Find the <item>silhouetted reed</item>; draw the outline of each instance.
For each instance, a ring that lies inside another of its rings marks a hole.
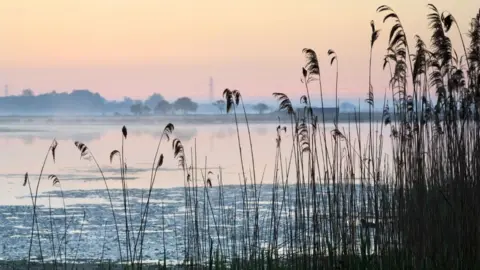
[[[364,102],[368,107],[369,121],[366,134],[362,128],[359,109],[347,115],[352,121],[341,127],[337,108],[332,126],[326,122],[323,99],[324,92],[318,54],[311,48],[302,49],[306,62],[301,71],[305,93],[300,100],[303,110],[295,110],[290,99],[285,93],[272,93],[285,119],[279,119],[275,141],[276,148],[271,183],[266,187],[255,163],[255,149],[241,95],[238,90],[225,89],[223,93],[227,113],[233,112],[236,127],[238,151],[241,170],[238,175],[240,197],[229,198],[223,182],[222,170],[208,170],[206,157],[203,165],[199,165],[196,143],[188,150],[177,137],[172,140],[173,154],[183,174],[185,212],[182,218],[183,228],[178,230],[175,216],[175,256],[185,268],[202,269],[358,269],[476,269],[480,267],[480,232],[478,228],[480,212],[480,141],[480,12],[471,22],[469,34],[470,42],[468,49],[455,18],[449,12],[441,12],[430,3],[427,19],[432,33],[429,46],[417,35],[413,47],[409,47],[408,39],[399,16],[389,6],[380,6],[377,11],[385,15],[383,22],[392,22],[383,67],[391,77],[388,92],[383,92],[384,103],[378,107],[372,80],[373,48],[377,43],[380,31],[372,20],[369,52],[367,97]],[[105,183],[116,229],[120,261],[130,269],[142,269],[147,223],[150,207],[161,207],[162,239],[156,239],[163,247],[163,260],[158,266],[166,267],[168,258],[165,234],[165,205],[151,205],[151,196],[157,176],[164,162],[164,156],[159,150],[162,142],[172,139],[174,124],[167,124],[160,137],[153,160],[146,202],[141,201],[140,224],[136,229],[132,220],[124,147],[128,129],[123,126],[121,150],[111,151],[110,162],[119,157],[122,186],[124,221],[117,220],[106,180],[99,165],[85,144],[75,142],[82,158],[89,158],[94,161]],[[241,104],[243,108],[251,153],[251,174],[247,174],[248,166],[243,158],[240,127],[236,110]],[[36,206],[43,166],[34,194],[26,173],[24,185],[29,185],[33,208],[31,246],[33,242],[35,226],[39,233]],[[461,37],[464,55],[458,56],[449,37],[453,23]],[[338,108],[338,55],[330,49],[327,53],[331,67],[336,62],[335,103]],[[318,88],[321,100],[321,114],[317,115],[312,104],[312,89]],[[260,200],[265,200],[264,193],[268,193],[268,209],[260,214]],[[381,122],[372,118],[375,108],[382,111]],[[65,210],[65,248],[63,261],[67,261],[66,245],[67,215]],[[123,224],[126,240],[122,246],[119,231]],[[55,140],[48,151],[55,160]],[[384,148],[385,139],[390,140],[391,150]],[[60,180],[55,176],[49,179],[58,184]]]

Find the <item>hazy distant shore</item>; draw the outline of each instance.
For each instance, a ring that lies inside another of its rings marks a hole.
[[[21,124],[21,125],[36,124],[81,124],[96,125],[100,124],[105,125],[144,124],[149,124],[166,123],[170,122],[178,124],[231,124],[235,122],[235,118],[233,114],[202,115],[198,114],[190,114],[186,115],[153,115],[135,116],[131,115],[113,116],[87,116],[83,115],[79,116],[72,115],[52,116],[0,116],[0,125]],[[278,123],[279,119],[283,123],[290,123],[290,117],[284,113],[273,114],[247,114],[248,123]],[[363,112],[359,113],[339,113],[338,120],[340,123],[357,122],[368,122],[370,116],[368,112]],[[325,122],[329,123],[333,123],[335,116],[334,114],[325,114]],[[379,122],[382,118],[382,113],[377,112],[372,114],[372,119]],[[243,114],[237,114],[237,121],[240,123],[246,123],[245,118]],[[318,122],[322,123],[322,116],[318,114]]]

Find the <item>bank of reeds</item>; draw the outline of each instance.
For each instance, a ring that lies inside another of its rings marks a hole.
[[[273,179],[268,179],[269,185],[264,184],[263,173],[255,164],[255,146],[250,137],[246,112],[237,109],[243,104],[240,91],[225,89],[226,112],[234,114],[238,141],[227,153],[238,150],[241,171],[238,176],[241,198],[225,199],[222,170],[208,171],[207,160],[198,160],[196,146],[186,150],[179,139],[170,140],[174,128],[171,123],[165,127],[154,155],[150,185],[146,191],[146,200],[141,202],[139,226],[132,218],[123,146],[127,138],[127,129],[123,127],[121,150],[112,152],[110,159],[119,158],[122,183],[123,220],[116,219],[111,197],[108,191],[117,238],[119,260],[130,268],[142,268],[145,233],[151,206],[150,199],[156,179],[160,176],[164,155],[159,152],[161,143],[170,142],[183,174],[185,207],[183,230],[175,232],[179,240],[174,253],[184,268],[237,269],[478,269],[480,265],[480,150],[480,14],[472,19],[468,35],[470,43],[466,43],[454,16],[429,4],[428,20],[432,35],[428,43],[418,36],[413,40],[408,39],[398,15],[388,6],[380,6],[377,11],[384,14],[384,28],[391,27],[390,31],[383,31],[389,38],[384,68],[391,78],[389,92],[375,92],[370,73],[374,47],[380,32],[372,20],[370,50],[369,77],[365,80],[368,90],[365,101],[370,117],[377,107],[383,108],[382,122],[371,119],[366,131],[358,120],[360,111],[351,113],[351,123],[340,126],[336,117],[332,127],[326,123],[323,113],[317,115],[312,112],[311,96],[318,94],[323,99],[324,91],[318,53],[309,47],[303,50],[307,62],[301,71],[305,94],[301,99],[304,111],[295,110],[289,97],[282,93],[273,93],[285,118],[279,121],[275,143],[277,148],[274,158]],[[31,244],[38,226],[36,206],[40,178],[34,193],[30,188],[33,207]],[[96,164],[108,190],[108,186],[101,169],[90,150],[82,142],[76,142],[82,157],[90,159]],[[67,264],[67,214],[65,210],[63,258],[52,249],[53,257]],[[335,51],[329,49],[330,65],[336,64],[336,89],[338,85],[338,67],[341,63]],[[262,191],[270,194],[269,211],[260,213]],[[167,264],[167,244],[164,236],[156,242],[163,247],[163,258],[158,258],[162,266]],[[460,53],[454,50],[450,35],[460,35],[462,48]],[[241,140],[240,124],[247,126],[248,144]],[[383,105],[374,104],[378,94],[385,99]],[[48,152],[53,154],[57,145],[55,140]],[[51,246],[56,243],[53,224]],[[238,118],[243,116],[246,124],[239,123]],[[244,157],[246,148],[251,158]],[[26,176],[25,184],[31,184]]]

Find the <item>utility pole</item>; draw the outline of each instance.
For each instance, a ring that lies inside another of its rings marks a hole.
[[[213,79],[214,78],[210,77],[209,86],[209,93],[210,103],[213,103],[214,101],[214,88]]]

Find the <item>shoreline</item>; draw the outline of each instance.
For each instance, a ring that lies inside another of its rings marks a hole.
[[[235,118],[233,114],[209,115],[191,114],[193,115],[153,115],[135,116],[131,115],[119,116],[88,116],[84,115],[78,116],[73,115],[51,116],[21,116],[17,115],[13,116],[0,116],[0,125],[10,125],[19,124],[23,125],[34,124],[51,124],[56,125],[67,124],[96,125],[100,124],[105,125],[142,124],[159,124],[163,123],[184,124],[235,124]],[[274,113],[270,114],[247,114],[247,120],[249,124],[259,123],[290,124],[290,116],[285,113]],[[362,112],[358,113],[338,113],[338,123],[370,122],[370,116],[368,112]],[[335,118],[335,114],[325,114],[325,123],[333,123]],[[383,114],[378,112],[372,113],[372,121],[381,121]],[[238,123],[246,124],[245,115],[238,113],[237,118]],[[322,115],[317,115],[319,125],[323,120]]]

